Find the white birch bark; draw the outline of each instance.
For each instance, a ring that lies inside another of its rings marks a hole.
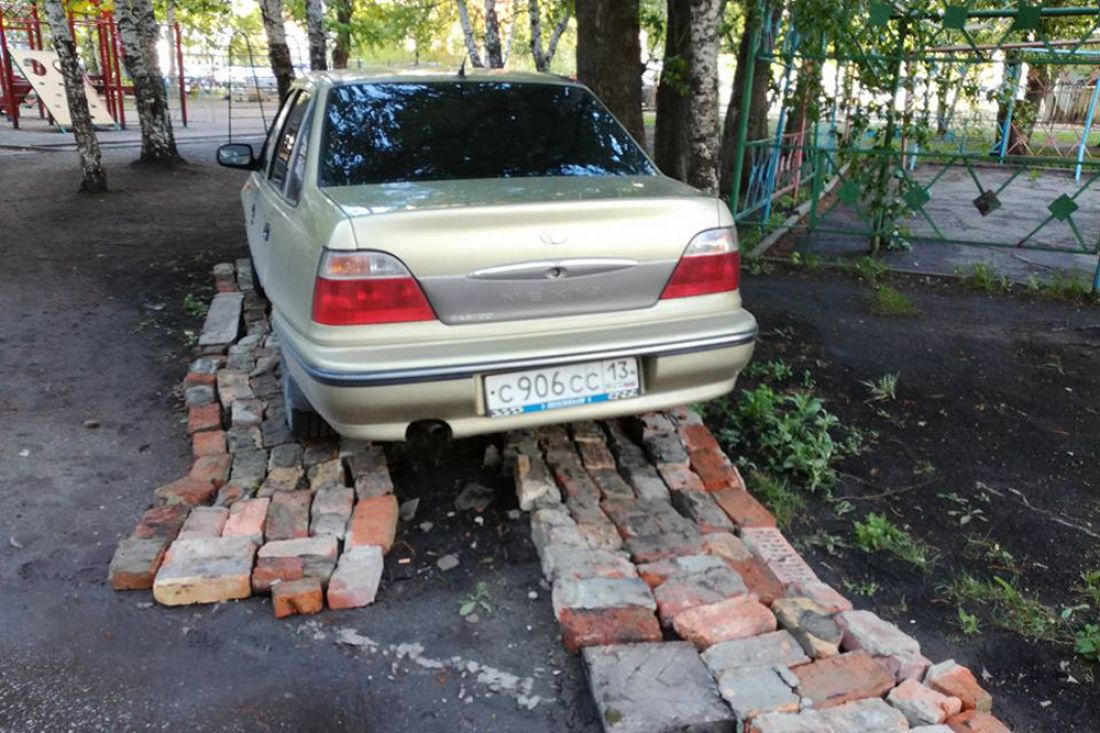
[[[568,3],[563,4],[563,15],[555,25],[545,51],[542,45],[542,21],[539,0],[529,0],[528,9],[530,28],[530,40],[532,55],[537,70],[541,72],[547,71],[556,53],[557,47],[562,36],[567,28],[572,12]]]
[[[123,53],[124,65],[133,85],[142,136],[141,162],[170,163],[182,160],[176,148],[163,77],[159,68],[157,49],[158,32],[151,0],[115,0],[115,12]]]
[[[287,43],[283,15],[283,0],[259,0],[264,28],[268,43],[268,53],[271,66],[276,79],[280,103],[287,98],[295,75],[289,48]]]
[[[484,63],[480,55],[472,23],[470,18],[466,0],[456,0],[457,9],[461,28],[463,33],[469,59],[471,63],[474,67],[483,67]]]
[[[324,26],[324,9],[323,0],[306,0],[307,31],[309,42],[310,66],[311,70],[327,70],[326,36]]]
[[[719,143],[718,112],[718,23],[721,0],[691,0],[691,9],[689,55],[689,82],[692,111],[689,128],[690,144],[688,183],[700,189],[714,194],[718,194],[718,181],[717,168]]]

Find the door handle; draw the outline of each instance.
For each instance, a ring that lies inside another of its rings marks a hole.
[[[262,229],[262,238],[265,242],[269,240],[271,231],[270,223],[266,221]]]

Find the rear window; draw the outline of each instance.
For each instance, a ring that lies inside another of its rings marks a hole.
[[[577,86],[471,81],[358,84],[332,88],[326,108],[319,171],[321,187],[420,181],[551,176],[605,176],[652,175],[657,172],[630,136],[589,91]]]

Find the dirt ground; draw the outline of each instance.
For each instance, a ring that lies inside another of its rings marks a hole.
[[[186,610],[151,607],[147,593],[115,593],[106,585],[106,569],[118,537],[128,534],[155,487],[184,473],[191,459],[175,388],[187,364],[183,330],[199,325],[184,309],[185,295],[207,295],[210,264],[245,253],[237,193],[243,174],[212,166],[212,144],[185,145],[191,165],[172,173],[131,167],[134,149],[109,152],[111,194],[79,197],[71,152],[0,157],[0,449],[0,731],[177,729],[224,730],[466,730],[595,731],[599,726],[577,661],[563,653],[524,520],[507,515],[514,504],[507,482],[480,466],[486,439],[457,442],[433,456],[393,448],[398,496],[422,498],[415,523],[402,531],[377,604],[364,610],[326,613],[316,621],[275,621],[265,600]],[[838,558],[815,546],[809,551],[820,574],[843,590],[843,580],[878,582],[878,593],[853,600],[903,624],[921,640],[929,657],[955,659],[989,673],[998,713],[1018,731],[1096,731],[1097,681],[1064,647],[1028,643],[987,623],[981,636],[958,635],[954,606],[943,601],[940,587],[967,564],[963,536],[937,493],[975,494],[978,481],[1005,494],[984,506],[988,520],[969,530],[992,535],[1021,561],[1025,586],[1053,605],[1070,601],[1077,572],[1100,567],[1097,541],[1052,519],[1061,515],[1100,531],[1097,447],[1100,376],[1095,369],[1098,332],[1076,328],[1098,324],[1097,312],[1065,304],[974,296],[915,280],[904,286],[924,311],[919,319],[893,320],[870,316],[864,284],[839,277],[778,274],[746,279],[744,296],[764,328],[761,356],[810,365],[832,408],[845,420],[881,432],[870,452],[844,467],[870,483],[844,479],[837,494],[871,494],[916,483],[913,467],[925,459],[935,465],[934,482],[884,501],[853,501],[858,512],[885,509],[941,553],[934,573],[925,577],[893,561],[846,548]],[[445,677],[392,652],[401,643],[419,643],[428,658],[461,657],[533,680],[540,703],[530,712],[474,678]],[[858,381],[900,371],[899,400],[889,420],[878,416]],[[478,524],[472,514],[453,511],[453,496],[472,480],[496,489],[496,499]],[[804,539],[819,530],[850,532],[851,515],[838,521],[826,504],[813,502],[793,536]],[[471,625],[456,613],[480,580],[486,582],[493,610]],[[336,643],[348,627],[378,642],[386,654]],[[462,566],[442,575],[433,561],[443,553],[458,553]],[[1025,509],[1009,488],[1019,489],[1036,509]],[[1061,371],[1044,367],[1058,354]]]
[[[841,518],[821,497],[813,498],[788,533],[822,576],[861,606],[873,609],[919,638],[926,655],[936,660],[952,657],[986,675],[998,715],[1018,731],[1100,731],[1100,669],[1075,657],[1070,646],[1030,641],[995,627],[998,619],[971,604],[966,610],[980,617],[981,633],[965,637],[945,587],[966,571],[980,578],[1018,576],[1013,585],[1057,611],[1080,604],[1081,571],[1100,569],[1100,453],[1096,436],[1100,435],[1100,308],[969,293],[949,280],[896,276],[893,281],[922,311],[918,318],[890,318],[871,315],[868,286],[844,275],[780,271],[746,280],[742,293],[761,320],[764,333],[755,360],[784,359],[798,373],[809,368],[829,409],[846,424],[879,433],[865,454],[846,460],[835,496],[848,498],[854,510]],[[853,541],[852,522],[871,511],[884,514],[937,554],[936,563],[928,574],[885,554],[865,554]],[[863,381],[900,373],[896,402],[872,402]],[[954,493],[982,512],[962,526],[958,502],[940,496]],[[1012,554],[1013,564],[986,556],[995,544]]]

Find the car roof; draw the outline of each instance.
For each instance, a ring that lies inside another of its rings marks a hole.
[[[499,69],[473,68],[467,66],[464,77],[459,75],[458,68],[449,69],[436,66],[400,69],[386,68],[368,68],[309,72],[300,77],[303,82],[326,83],[336,86],[360,83],[379,83],[409,81],[434,82],[479,81],[489,80],[514,83],[560,85],[579,85],[578,81],[562,76],[544,73],[510,71]]]

